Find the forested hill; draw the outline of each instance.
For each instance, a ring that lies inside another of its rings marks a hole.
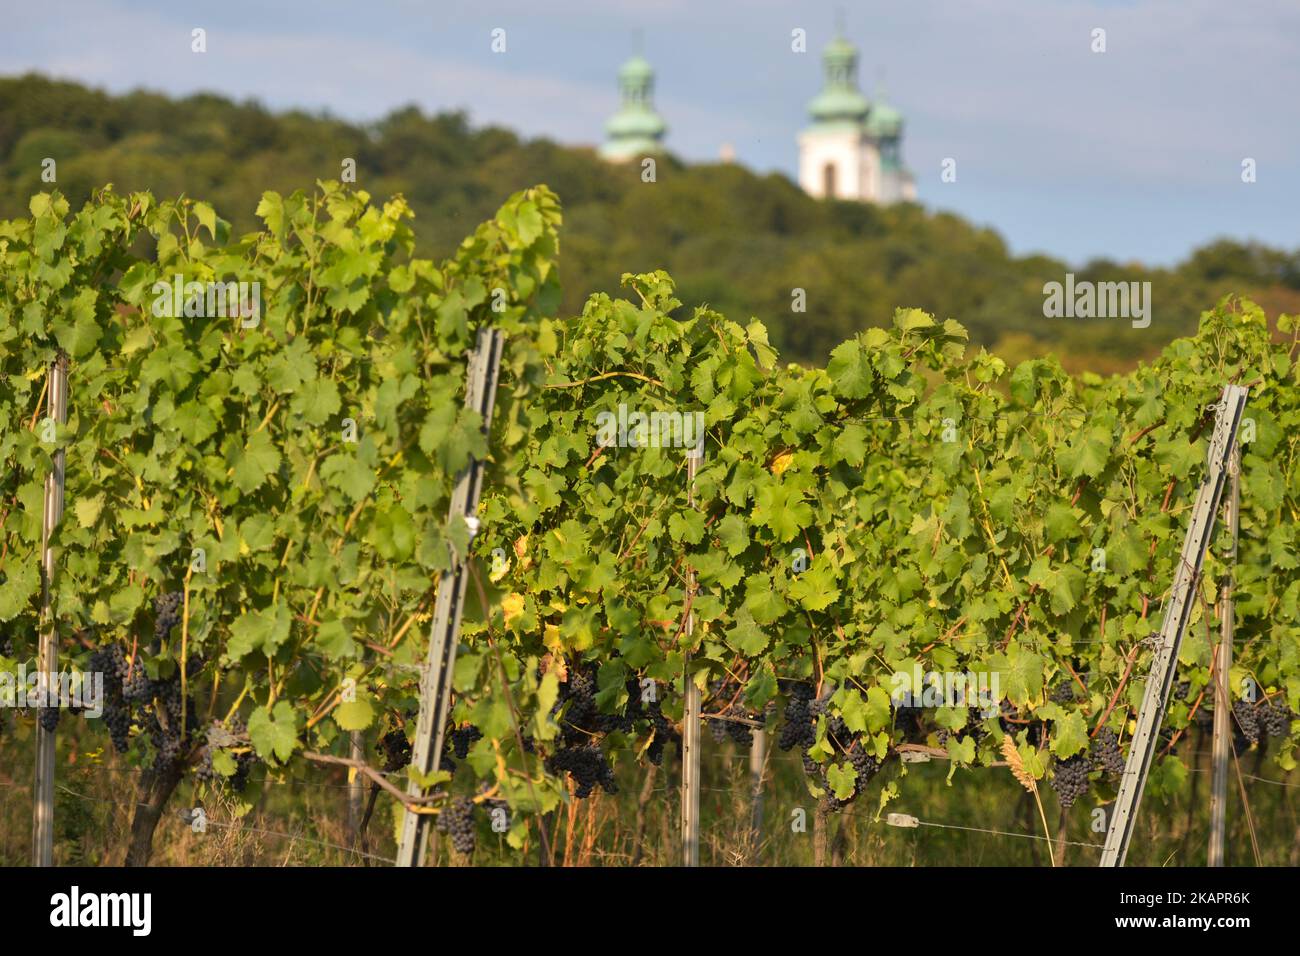
[[[275,113],[208,94],[176,99],[142,91],[116,97],[78,85],[32,75],[0,79],[0,218],[25,214],[30,195],[53,187],[41,181],[42,160],[57,160],[57,187],[78,204],[96,187],[111,181],[119,191],[149,189],[159,196],[192,195],[212,201],[237,230],[250,229],[261,192],[310,188],[317,178],[338,178],[344,158],[355,158],[358,184],[379,198],[401,191],[415,207],[423,254],[441,256],[516,189],[543,182],[557,191],[565,207],[560,260],[566,311],[577,312],[591,291],[616,291],[621,273],[666,268],[676,277],[683,302],[710,304],[734,319],[761,318],[785,357],[822,363],[831,347],[866,326],[886,324],[897,306],[913,306],[965,323],[976,341],[999,349],[1008,360],[1054,350],[1074,369],[1115,370],[1193,328],[1199,313],[1228,291],[1249,294],[1270,311],[1300,311],[1300,253],[1223,241],[1198,250],[1172,271],[1103,262],[1070,265],[1044,256],[1012,257],[998,233],[912,205],[887,208],[811,200],[782,175],[759,176],[738,165],[687,165],[670,158],[659,161],[656,183],[643,183],[640,166],[607,166],[589,150],[521,138],[501,128],[471,128],[464,114],[425,115],[414,108],[401,109],[365,127],[302,112]],[[1079,280],[1152,282],[1152,326],[1140,331],[1117,319],[1050,319],[1043,316],[1043,283],[1064,281],[1067,270]],[[806,313],[792,312],[796,288],[806,294]]]

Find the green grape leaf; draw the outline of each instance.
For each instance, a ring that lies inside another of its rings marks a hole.
[[[299,716],[288,701],[281,700],[277,702],[270,713],[259,707],[250,714],[247,722],[249,737],[258,755],[264,760],[284,762],[288,761],[298,746],[297,728]]]
[[[1087,751],[1089,745],[1088,730],[1081,713],[1077,711],[1070,711],[1054,721],[1054,732],[1051,743],[1051,750],[1058,758],[1065,759],[1078,753]]]

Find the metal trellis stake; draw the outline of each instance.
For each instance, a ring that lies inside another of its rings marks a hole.
[[[347,803],[349,836],[353,839],[357,838],[363,811],[363,807],[366,784],[364,776],[353,768],[348,786],[348,798]],[[355,761],[364,760],[363,734],[359,731],[350,731],[349,736],[349,757]]]
[[[1188,531],[1165,607],[1165,612],[1125,770],[1111,817],[1099,866],[1120,867],[1125,861],[1146,779],[1157,748],[1159,732],[1172,683],[1181,643],[1190,617],[1206,551],[1210,543],[1216,515],[1229,470],[1229,460],[1236,445],[1237,433],[1249,391],[1242,386],[1228,385],[1223,389],[1208,450],[1208,468],[1197,495]]]
[[[468,577],[467,566],[468,554],[452,553],[452,567],[440,576],[427,656],[422,678],[421,703],[412,755],[412,766],[425,776],[439,769],[445,734],[451,685]],[[497,383],[503,338],[501,330],[479,329],[477,344],[469,359],[466,406],[479,412],[485,437],[489,434]],[[451,497],[449,521],[460,515],[470,527],[472,535],[477,528],[477,512],[483,478],[483,462],[473,458],[459,476]],[[406,810],[397,859],[397,866],[423,866],[428,843],[430,816]],[[422,797],[425,789],[412,779],[406,791],[410,797]]]
[[[52,455],[52,467],[45,480],[44,491],[41,565],[42,575],[42,598],[41,629],[38,654],[38,686],[47,692],[52,689],[53,677],[58,667],[58,649],[53,617],[53,581],[55,566],[51,538],[63,515],[65,479],[65,453],[61,447]],[[44,867],[53,866],[54,789],[56,756],[54,732],[45,730],[38,721],[36,733],[36,757],[33,796],[33,833],[32,858],[34,866]],[[67,423],[68,361],[61,353],[50,365],[48,373],[48,406],[51,418],[59,425]]]
[[[681,832],[683,865],[690,867],[699,866],[699,834],[701,723],[701,694],[690,673],[690,651],[685,654],[683,675],[685,687],[684,722],[682,737]],[[694,483],[700,447],[687,455],[688,504],[694,507]],[[687,567],[687,600],[688,607],[693,598],[696,580],[694,570]],[[688,645],[693,634],[693,610],[688,610],[684,626]]]
[[[1240,447],[1235,444],[1229,462],[1229,482],[1224,519],[1230,536],[1229,552],[1223,556],[1228,566],[1221,596],[1221,634],[1215,662],[1215,700],[1212,753],[1211,820],[1208,853],[1208,866],[1221,868],[1225,862],[1225,830],[1228,766],[1232,741],[1230,692],[1228,676],[1232,666],[1234,630],[1233,566],[1236,560],[1240,509]]]
[[[757,728],[753,730],[749,758],[750,784],[750,826],[748,859],[752,865],[757,857],[761,839],[763,815],[763,783],[766,743],[766,730]]]

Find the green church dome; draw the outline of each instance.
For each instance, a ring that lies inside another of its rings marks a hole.
[[[620,109],[607,122],[605,128],[607,137],[599,152],[606,159],[620,161],[661,151],[666,125],[653,106],[654,71],[645,58],[638,53],[624,63],[618,74],[621,103]]]
[[[857,90],[825,89],[816,96],[809,104],[809,111],[815,122],[824,123],[840,121],[861,122],[867,115],[870,109],[869,101]]]
[[[878,98],[871,110],[866,123],[866,130],[870,135],[880,138],[897,138],[901,136],[903,121],[901,113]]]
[[[625,82],[653,82],[653,69],[645,58],[638,54],[627,60],[619,70],[619,80]]]
[[[605,127],[606,133],[611,139],[618,138],[642,137],[657,138],[662,137],[666,130],[666,124],[654,110],[638,106],[632,106],[621,109],[608,120]]]
[[[820,126],[861,124],[866,118],[871,108],[869,101],[859,90],[857,84],[857,66],[858,54],[856,48],[841,36],[837,36],[827,45],[822,57],[825,78],[823,90],[809,103],[809,110],[815,124]]]

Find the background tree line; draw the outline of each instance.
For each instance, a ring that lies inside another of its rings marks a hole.
[[[408,106],[365,126],[300,111],[280,113],[206,93],[178,99],[141,91],[119,96],[33,74],[0,80],[0,218],[25,214],[31,194],[54,187],[40,179],[44,158],[57,161],[57,187],[77,205],[106,181],[123,191],[149,188],[158,196],[199,195],[210,198],[239,231],[252,229],[258,198],[268,189],[285,193],[340,175],[343,158],[355,158],[358,184],[379,198],[401,191],[414,206],[422,256],[442,257],[512,191],[542,182],[557,190],[565,207],[560,264],[565,312],[576,313],[591,292],[617,292],[620,274],[666,268],[676,277],[683,302],[708,304],[740,320],[753,315],[765,321],[783,357],[823,365],[831,348],[864,327],[888,324],[896,306],[910,306],[962,321],[976,342],[996,349],[1009,362],[1054,351],[1071,370],[1114,371],[1194,330],[1199,313],[1229,291],[1250,295],[1270,313],[1300,311],[1300,253],[1224,239],[1199,248],[1171,270],[1097,259],[1079,266],[1041,255],[1013,257],[997,232],[911,204],[888,207],[813,200],[782,174],[759,175],[735,164],[684,164],[671,156],[659,160],[656,183],[643,183],[639,165],[606,165],[589,150],[522,138],[500,127],[473,128],[463,112],[428,116]],[[1068,270],[1080,281],[1152,281],[1153,323],[1141,331],[1118,319],[1047,319],[1042,315],[1044,282],[1062,281]],[[806,313],[793,312],[794,289],[805,290]]]

